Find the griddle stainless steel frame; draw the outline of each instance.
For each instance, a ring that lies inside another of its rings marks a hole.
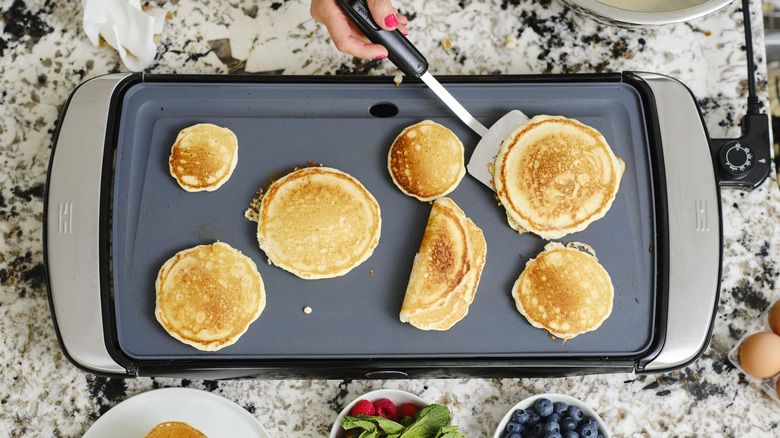
[[[117,131],[116,108],[127,88],[145,81],[175,82],[244,81],[297,82],[390,81],[386,78],[304,77],[221,77],[115,74],[87,80],[74,91],[64,109],[52,153],[44,209],[44,250],[50,306],[63,353],[79,368],[95,374],[129,377],[143,375],[212,378],[258,377],[393,378],[475,376],[556,376],[593,373],[624,372],[655,373],[682,367],[694,361],[708,345],[718,299],[722,256],[720,198],[709,146],[710,139],[693,95],[683,84],[664,75],[629,72],[623,74],[550,76],[450,77],[441,81],[625,81],[643,93],[648,132],[652,147],[657,221],[657,285],[659,289],[655,328],[655,345],[641,358],[564,358],[518,359],[472,358],[453,360],[420,359],[356,360],[325,359],[277,361],[262,363],[223,360],[209,361],[159,361],[139,364],[118,351],[110,304],[111,290],[110,242],[111,200],[104,192],[111,186]]]

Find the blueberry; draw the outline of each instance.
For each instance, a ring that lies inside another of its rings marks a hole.
[[[540,437],[544,436],[545,430],[545,423],[539,423],[535,424],[532,430],[532,432],[533,436]]]
[[[589,417],[586,417],[580,424],[580,428],[587,428],[592,429],[594,433],[595,438],[598,433],[599,425],[597,421],[593,418]]]
[[[547,417],[553,413],[553,403],[549,399],[545,398],[539,398],[535,403],[534,408],[537,413],[542,417]]]
[[[577,427],[577,421],[570,417],[564,417],[560,422],[561,430],[564,431],[574,431]]]
[[[544,438],[562,438],[562,436],[560,433],[556,432],[549,432],[544,435]]]
[[[508,433],[517,432],[522,432],[523,428],[521,424],[513,420],[509,420],[511,421],[508,421],[505,427],[505,431]]]
[[[521,424],[528,422],[529,418],[529,416],[528,412],[522,409],[519,409],[514,412],[512,417],[513,421],[514,421]]]
[[[565,413],[568,408],[568,407],[567,403],[563,402],[555,402],[553,406],[553,412],[561,416]]]
[[[568,416],[573,419],[577,422],[579,423],[584,417],[584,415],[582,411],[579,407],[575,406],[570,406],[567,411]]]
[[[541,418],[537,412],[533,410],[529,410],[531,411],[527,411],[529,417],[527,422],[525,424],[529,425],[527,426],[532,426],[538,423],[541,419]]]
[[[560,415],[557,413],[553,412],[550,416],[547,417],[547,422],[553,422],[560,423],[561,419],[561,415]]]
[[[596,423],[583,422],[578,429],[580,436],[584,438],[597,438],[598,432],[598,424]]]
[[[563,431],[562,434],[562,438],[580,438],[580,436],[577,432],[572,430],[567,430],[569,431]]]
[[[546,433],[555,432],[560,432],[560,426],[558,422],[548,421],[544,426],[544,430]]]
[[[513,432],[504,436],[504,438],[523,438],[523,437],[522,433],[518,432]]]

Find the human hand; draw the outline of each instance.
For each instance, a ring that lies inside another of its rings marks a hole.
[[[380,58],[386,58],[388,53],[385,47],[379,44],[371,43],[367,37],[354,25],[337,4],[335,0],[312,0],[310,12],[313,18],[326,27],[336,48],[340,51],[358,57],[367,59]],[[390,0],[366,0],[374,20],[382,29],[390,31],[397,29],[406,35],[408,22],[405,16],[401,15],[393,6]]]

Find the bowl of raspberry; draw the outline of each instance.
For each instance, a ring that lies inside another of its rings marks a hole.
[[[418,412],[429,404],[419,397],[406,391],[390,389],[380,389],[368,393],[352,401],[341,411],[333,425],[329,437],[333,438],[345,438],[354,435],[355,431],[362,429],[358,427],[348,430],[344,428],[343,423],[347,422],[347,428],[358,424],[381,429],[383,420],[387,420],[402,425],[412,420]],[[369,419],[364,416],[374,418]]]
[[[492,438],[522,438],[533,437],[556,438],[610,438],[611,434],[602,420],[594,410],[576,398],[560,394],[540,394],[526,399],[513,406],[505,415],[499,424]]]

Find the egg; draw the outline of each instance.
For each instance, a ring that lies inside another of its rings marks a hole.
[[[768,321],[771,331],[776,334],[780,336],[780,301],[777,301],[771,308],[768,317]]]
[[[770,332],[759,332],[751,335],[744,341],[739,350],[739,362],[744,371],[752,376],[760,378],[768,378],[780,372],[780,336]]]

